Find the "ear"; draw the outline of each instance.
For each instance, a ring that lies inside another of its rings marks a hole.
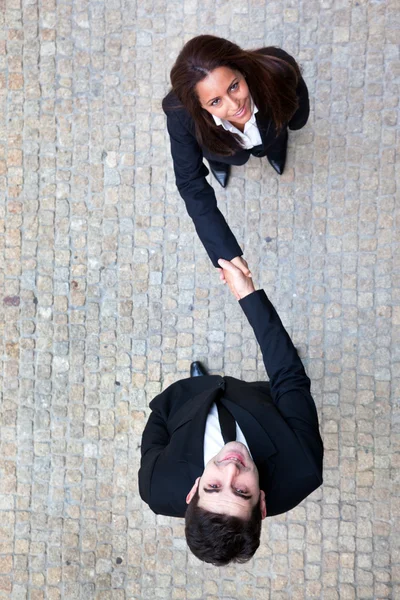
[[[262,490],[260,490],[260,507],[262,520],[266,519],[267,511],[265,497],[265,492]]]
[[[195,493],[198,488],[200,477],[198,477],[195,481],[195,482],[190,491],[187,495],[186,498],[186,503],[189,504]]]

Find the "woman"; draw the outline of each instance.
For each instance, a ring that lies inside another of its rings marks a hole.
[[[309,113],[308,91],[296,61],[283,50],[272,47],[247,52],[228,40],[208,35],[201,35],[190,40],[182,49],[171,71],[172,89],[163,101],[163,109],[166,114],[177,186],[202,242],[214,265],[218,268],[218,259],[223,258],[231,261],[245,273],[250,274],[241,249],[217,206],[215,195],[206,178],[209,172],[203,163],[203,156],[207,159],[213,174],[222,187],[227,187],[231,165],[244,165],[252,154],[258,157],[265,156],[278,174],[282,174],[285,164],[288,134],[286,129],[301,129],[307,121]]]

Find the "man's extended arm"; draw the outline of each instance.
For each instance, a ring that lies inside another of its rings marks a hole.
[[[317,411],[310,392],[310,381],[306,374],[300,358],[276,311],[263,290],[255,291],[251,278],[245,277],[233,266],[228,261],[220,260],[219,264],[224,270],[229,287],[239,302],[254,331],[262,352],[264,363],[270,379],[271,393],[274,402],[282,415],[294,431],[315,437],[319,446],[320,442]]]
[[[292,389],[301,390],[306,393],[310,393],[310,381],[306,374],[301,360],[274,307],[263,290],[258,290],[240,300],[239,302],[248,320],[254,331],[263,355],[263,359],[270,381],[271,391],[274,401],[278,402],[281,396]]]

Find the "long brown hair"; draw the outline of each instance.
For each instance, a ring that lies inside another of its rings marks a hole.
[[[278,132],[292,117],[298,106],[296,89],[300,73],[297,63],[291,64],[278,57],[265,52],[269,50],[273,53],[275,49],[243,50],[237,45],[225,39],[209,35],[200,35],[187,42],[181,51],[170,73],[172,87],[172,91],[191,116],[194,122],[197,141],[212,152],[219,155],[232,155],[242,148],[238,136],[235,136],[216,125],[210,113],[201,107],[196,91],[196,85],[205,78],[216,68],[225,67],[238,71],[245,76],[251,95],[261,114],[272,118]]]

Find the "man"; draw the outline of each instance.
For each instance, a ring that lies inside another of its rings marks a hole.
[[[319,432],[317,412],[310,391],[310,382],[296,351],[275,310],[263,290],[255,291],[252,280],[230,262],[220,259],[221,279],[227,282],[246,315],[259,343],[270,382],[249,383],[230,377],[204,375],[198,362],[192,364],[191,377],[173,384],[149,403],[152,411],[143,434],[139,487],[141,497],[156,514],[186,518],[186,540],[193,553],[201,560],[218,565],[225,565],[232,561],[245,562],[251,558],[259,545],[262,518],[289,511],[322,484],[323,445]]]

